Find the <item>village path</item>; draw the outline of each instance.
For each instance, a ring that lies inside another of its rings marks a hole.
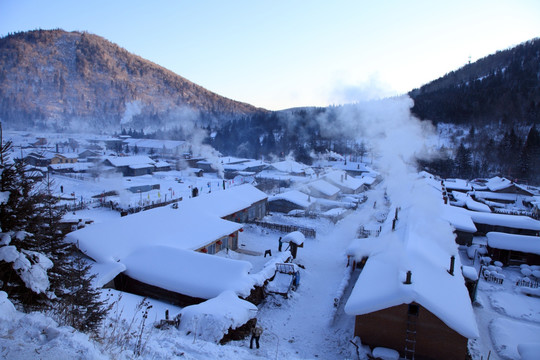
[[[368,193],[368,200],[354,212],[329,229],[319,232],[315,240],[307,239],[304,248],[300,248],[295,262],[306,267],[301,273],[300,287],[287,300],[279,297],[270,298],[261,306],[258,316],[260,323],[265,330],[261,339],[261,353],[264,346],[264,355],[269,358],[329,359],[348,358],[355,350],[349,342],[353,337],[354,317],[338,313],[339,321],[334,322],[334,300],[345,275],[347,262],[345,249],[356,236],[359,225],[370,221],[373,210],[373,203],[380,196],[379,192],[373,191]]]

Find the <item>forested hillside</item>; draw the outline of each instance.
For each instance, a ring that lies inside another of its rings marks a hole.
[[[66,32],[62,30],[38,30],[13,34],[0,39],[0,117],[6,126],[19,129],[38,128],[81,130],[120,130],[121,126],[139,129],[173,128],[185,117],[198,118],[207,123],[239,114],[249,114],[260,109],[219,96],[160,66],[133,54],[101,37],[84,32]]]
[[[435,122],[440,122],[471,125],[500,124],[506,126],[515,126],[531,124],[538,124],[540,120],[540,39],[536,38],[513,48],[495,53],[461,68],[410,92],[410,96],[414,99],[413,113],[422,119],[429,119]]]

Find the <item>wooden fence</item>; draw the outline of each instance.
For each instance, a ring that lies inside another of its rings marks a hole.
[[[521,279],[516,282],[516,286],[519,286],[533,288],[539,288],[540,285],[538,281],[536,281],[528,279]]]
[[[289,233],[295,231],[300,231],[304,236],[309,237],[316,238],[316,232],[314,229],[300,226],[292,225],[279,224],[275,223],[270,223],[258,221],[254,221],[255,224],[262,227],[280,231],[282,232]]]

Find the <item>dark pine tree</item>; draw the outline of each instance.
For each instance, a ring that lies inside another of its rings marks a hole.
[[[71,271],[65,281],[65,293],[62,298],[59,314],[62,322],[80,331],[87,333],[91,332],[95,333],[100,324],[110,310],[112,305],[104,301],[100,300],[100,294],[92,284],[96,275],[90,275],[90,266],[87,260],[79,252],[72,257]]]
[[[454,162],[456,167],[456,174],[460,177],[467,179],[471,178],[472,170],[472,161],[471,154],[470,150],[461,143],[457,150]]]
[[[540,184],[540,134],[534,124],[530,130],[520,155],[520,179],[525,180],[533,184]]]

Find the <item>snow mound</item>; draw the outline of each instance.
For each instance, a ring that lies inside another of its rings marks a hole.
[[[225,291],[215,298],[211,299],[199,304],[186,307],[181,311],[180,323],[179,330],[185,334],[191,334],[200,339],[211,342],[218,343],[228,331],[230,328],[235,329],[243,325],[251,319],[255,317],[257,313],[257,307],[251,303],[247,301],[239,299],[233,291]]]
[[[520,359],[520,355],[518,353],[518,348],[519,344],[528,343],[536,343],[540,342],[540,327],[522,322],[501,318],[497,318],[490,323],[489,328],[494,347],[500,357],[511,359]]]

